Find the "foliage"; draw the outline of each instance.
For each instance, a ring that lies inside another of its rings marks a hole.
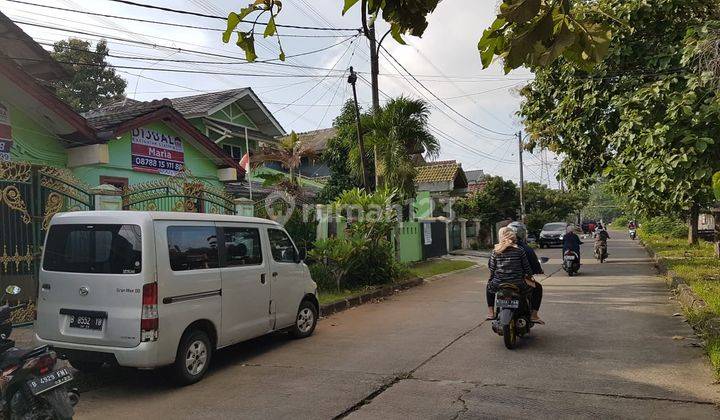
[[[267,143],[261,146],[259,153],[252,157],[253,166],[258,167],[263,165],[268,162],[276,162],[289,171],[289,176],[287,177],[283,174],[261,174],[257,177],[264,179],[263,185],[268,186],[275,185],[279,186],[286,191],[297,195],[300,191],[300,185],[297,175],[297,170],[301,163],[303,157],[313,156],[313,152],[303,148],[298,136],[293,130],[290,135],[281,139],[276,143]]]
[[[671,217],[663,216],[655,217],[645,220],[641,224],[641,235],[644,234],[655,235],[665,239],[676,238],[683,238],[688,236],[688,229],[684,222]]]
[[[603,14],[601,8],[594,4],[587,3],[575,6],[572,1],[542,0],[503,0],[497,18],[484,33],[478,45],[484,68],[488,67],[496,55],[503,58],[505,73],[522,66],[546,66],[562,56],[566,61],[587,69],[591,68],[602,60],[607,53],[612,35],[608,26],[594,18]]]
[[[395,191],[380,190],[372,194],[357,188],[343,192],[332,204],[331,209],[336,213],[344,211],[347,216],[349,224],[343,237],[316,241],[310,255],[319,264],[327,265],[326,273],[330,273],[337,289],[388,283],[403,275],[402,265],[396,262],[392,244],[389,239],[393,228],[397,221],[397,211],[392,207]]]
[[[470,219],[479,219],[483,222],[492,224],[508,218],[515,218],[518,216],[519,202],[519,193],[516,185],[510,180],[504,180],[502,177],[496,176],[494,177],[488,177],[485,186],[481,191],[464,198],[457,200],[453,207],[458,216]]]
[[[712,180],[713,190],[716,201],[720,201],[720,171],[714,174]]]
[[[603,174],[614,191],[627,198],[631,207],[646,214],[682,214],[695,205],[707,205],[710,198],[710,178],[720,167],[720,149],[715,141],[720,135],[720,125],[714,123],[720,118],[720,102],[706,75],[695,72],[692,64],[700,52],[702,25],[716,17],[717,6],[715,0],[656,0],[652,5],[643,0],[599,0],[597,6],[616,18],[606,17],[604,23],[613,28],[614,41],[604,62],[593,69],[581,69],[567,60],[558,60],[546,68],[533,67],[536,78],[521,91],[524,98],[520,113],[531,136],[530,148],[537,146],[547,148],[566,156],[560,175],[572,185],[586,186]]]
[[[284,227],[295,243],[301,249],[310,249],[317,233],[317,222],[314,217],[310,217],[305,222],[302,207],[298,206],[293,209],[292,213],[284,226]],[[265,206],[258,207],[256,217],[269,218]],[[277,208],[274,208],[277,214],[282,214],[288,208],[282,203],[276,203]]]
[[[612,229],[622,230],[626,229],[630,221],[631,220],[629,216],[625,215],[620,215],[615,218],[611,224]]]
[[[576,0],[502,0],[497,18],[484,33],[478,45],[484,67],[488,67],[496,55],[504,60],[506,72],[521,66],[546,65],[559,57],[583,66],[588,67],[599,63],[606,52],[612,35],[607,25],[596,17],[609,16],[593,2],[583,2]],[[404,44],[403,35],[422,36],[428,25],[428,16],[439,6],[440,0],[343,0],[343,15],[360,2],[362,30],[368,35],[368,25],[380,15],[390,26],[389,34],[400,44]],[[254,43],[255,28],[261,16],[267,13],[269,17],[263,37],[278,36],[275,20],[282,7],[280,0],[257,0],[237,13],[229,13],[227,27],[223,35],[223,42],[229,42],[231,35],[241,22],[252,24],[248,31],[238,31],[237,45],[245,51],[247,60],[252,62],[257,58]],[[259,11],[254,20],[243,20],[248,16]],[[285,56],[280,44],[280,59],[284,60]]]
[[[348,100],[343,107],[339,115],[335,118],[333,125],[337,130],[337,135],[328,141],[327,146],[322,156],[323,161],[328,165],[330,172],[330,178],[321,191],[317,194],[316,199],[320,202],[328,203],[332,201],[344,191],[357,187],[362,187],[361,177],[354,173],[348,158],[350,152],[356,148],[357,142],[357,130],[354,103]],[[372,153],[366,149],[366,162],[370,163],[368,170],[374,170]]]
[[[365,246],[358,240],[349,236],[349,238],[331,238],[315,241],[313,249],[307,254],[324,268],[321,270],[326,274],[318,284],[326,283],[329,277],[334,283],[336,290],[340,290],[350,270],[357,266],[358,262],[356,256],[363,251],[358,251],[358,247],[362,248]],[[314,269],[317,275],[320,270]]]
[[[551,189],[544,185],[532,182],[527,182],[525,188],[525,196],[527,219],[527,228],[529,233],[532,233],[538,236],[544,224],[557,221],[565,221],[570,215],[579,211],[587,200],[587,194],[576,192],[569,192]]]
[[[53,47],[52,57],[62,65],[72,75],[69,79],[55,82],[56,95],[78,112],[86,112],[125,98],[124,92],[127,84],[106,61],[109,52],[106,41],[102,40],[95,45],[95,50],[91,51],[91,42],[71,38],[56,42]]]
[[[378,159],[377,166],[381,184],[376,187],[397,188],[405,198],[414,197],[417,159],[413,157],[424,152],[428,158],[433,158],[438,155],[440,148],[439,142],[429,130],[428,121],[430,114],[430,109],[427,103],[419,99],[412,99],[401,96],[390,100],[378,110],[368,120],[367,145],[369,149],[376,148]],[[355,172],[359,173],[360,164],[358,148],[353,148],[350,156]]]
[[[251,28],[245,31],[237,30],[237,40],[236,45],[245,51],[247,61],[251,62],[255,61],[257,57],[254,44],[255,29],[261,17],[267,13],[269,17],[263,33],[264,38],[271,37],[278,34],[275,19],[282,9],[282,2],[279,0],[255,0],[254,2],[241,9],[239,13],[231,12],[228,16],[226,29],[222,36],[223,43],[228,43],[233,33],[241,22],[251,24]],[[279,50],[279,59],[285,62],[285,56],[279,35],[277,39]],[[253,21],[245,20],[246,17],[259,11]]]
[[[584,218],[592,220],[601,220],[605,222],[611,222],[616,218],[622,214],[625,204],[619,199],[617,195],[612,192],[608,183],[604,181],[600,181],[589,188],[589,197],[586,205],[582,210]]]

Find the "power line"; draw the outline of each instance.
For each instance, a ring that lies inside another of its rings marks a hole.
[[[39,59],[22,57],[12,57],[0,56],[1,60],[18,60],[36,62],[43,62],[47,63],[54,62],[62,64],[83,66],[88,67],[112,67],[120,69],[141,70],[177,73],[204,74],[213,75],[241,76],[254,77],[267,77],[276,78],[291,77],[314,78],[340,77],[336,76],[303,74],[278,74],[256,73],[215,72],[200,70],[192,70],[148,67],[132,66],[112,65],[105,63],[90,63],[56,60]]]
[[[509,136],[513,134],[499,132],[488,128],[481,125],[471,120],[456,110],[451,106],[444,101],[432,91],[423,84],[396,59],[383,45],[379,46],[384,50],[387,55],[396,63],[414,80],[429,93],[454,113],[456,114],[468,122],[482,129],[495,134],[505,136]]]
[[[193,25],[169,22],[165,21],[158,21],[132,17],[99,13],[94,12],[77,10],[73,9],[55,6],[40,4],[18,0],[6,0],[6,1],[19,4],[62,11],[100,17],[118,19],[152,24],[176,27],[211,31],[220,32],[224,32],[224,29],[205,26]],[[311,38],[337,38],[338,36],[334,35],[296,34],[283,34],[282,37]],[[255,32],[254,35],[264,35],[260,32]]]
[[[222,16],[182,10],[159,6],[135,2],[127,0],[106,0],[114,2],[121,3],[133,6],[181,14],[227,21],[227,16]],[[339,28],[317,27],[299,25],[281,24],[276,24],[277,27],[308,30],[327,31],[352,31],[359,32],[361,28]],[[266,26],[268,23],[256,22],[249,20],[241,20],[241,22]]]
[[[148,46],[154,48],[162,48],[175,51],[222,58],[228,58],[228,54],[222,54],[167,46],[165,45],[141,41],[118,37],[109,36],[86,31],[80,31],[71,29],[48,25],[34,23],[17,20],[13,20],[14,23],[18,24],[31,26],[60,31],[69,33],[86,35],[101,38],[115,40],[135,44]],[[360,35],[353,35],[345,38],[341,41],[325,47],[315,50],[289,56],[286,58],[292,58],[321,52],[342,44],[350,40],[358,37]],[[257,61],[253,63],[262,63],[274,61],[278,61],[280,59],[271,59],[269,60]],[[235,56],[230,57],[247,62],[244,58]]]

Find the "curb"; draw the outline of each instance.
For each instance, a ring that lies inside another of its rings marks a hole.
[[[675,293],[678,301],[683,309],[693,314],[700,314],[707,313],[707,303],[694,292],[689,286],[684,279],[668,268],[664,258],[657,255],[651,247],[640,240],[640,243],[653,260],[660,274],[665,276],[666,285]],[[720,317],[716,316],[700,317],[702,319],[693,325],[701,334],[717,336],[720,336]]]
[[[322,305],[320,308],[321,317],[326,317],[379,299],[385,297],[393,295],[398,292],[423,285],[425,283],[441,279],[451,275],[469,271],[478,267],[478,264],[462,269],[440,274],[426,278],[417,277],[398,284],[386,285],[377,290],[354,295],[339,301]]]

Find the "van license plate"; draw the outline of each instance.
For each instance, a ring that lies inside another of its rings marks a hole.
[[[37,395],[55,388],[71,381],[73,377],[69,369],[66,368],[58,370],[37,378],[26,381],[28,386],[33,395]]]
[[[93,330],[102,330],[104,319],[99,317],[95,317],[84,315],[69,315],[69,325],[71,328],[75,328]]]

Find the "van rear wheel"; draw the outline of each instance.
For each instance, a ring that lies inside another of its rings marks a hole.
[[[290,332],[293,337],[298,338],[304,338],[309,336],[313,333],[316,326],[317,325],[318,311],[314,304],[308,300],[304,300],[300,305],[298,311],[295,324],[291,327]]]
[[[208,336],[204,331],[198,330],[190,330],[184,334],[179,344],[175,362],[173,367],[174,375],[179,382],[183,385],[189,385],[197,382],[201,380],[207,371],[212,357],[212,344]]]

